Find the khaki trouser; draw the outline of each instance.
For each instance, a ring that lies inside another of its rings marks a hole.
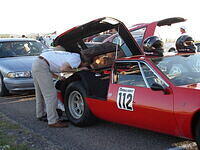
[[[32,66],[32,73],[35,87],[36,99],[36,117],[38,118],[43,116],[47,113],[48,124],[53,124],[57,122],[58,120],[58,115],[56,109],[58,104],[57,97],[57,93],[53,82],[52,75],[50,72],[48,64],[43,60],[38,58],[34,61],[34,62]],[[46,113],[45,111],[46,108]]]

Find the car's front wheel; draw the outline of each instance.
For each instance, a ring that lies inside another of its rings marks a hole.
[[[70,86],[66,89],[65,96],[65,102],[64,102],[66,114],[70,122],[77,126],[86,126],[90,125],[94,123],[96,119],[90,110],[87,104],[85,99],[86,95],[86,92],[84,88],[80,82],[74,82],[69,85]]]
[[[8,91],[3,81],[3,77],[1,73],[0,74],[0,96],[4,96],[8,95],[9,92]]]

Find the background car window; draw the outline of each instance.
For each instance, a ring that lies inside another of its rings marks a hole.
[[[141,46],[145,31],[146,31],[146,27],[142,28],[130,31],[130,32],[138,44],[139,45]],[[112,43],[113,43],[117,44],[121,46],[125,43],[124,42],[119,35],[114,38],[113,39]]]
[[[151,85],[155,83],[159,84],[164,87],[166,86],[164,82],[146,65],[147,64],[141,63],[140,62],[141,66],[141,67],[143,71],[145,78],[149,87],[151,87]]]
[[[15,56],[15,54],[13,50],[13,43],[7,42],[2,42],[0,45],[0,56],[1,58],[6,57],[10,57]]]
[[[113,43],[116,44],[120,45],[120,46],[124,43],[123,38],[122,40],[120,36],[116,36],[113,40]]]
[[[39,55],[42,51],[43,50],[47,48],[46,46],[39,42],[35,41],[14,41],[10,42],[2,42],[0,45],[0,57],[7,57],[24,56],[32,56]]]
[[[121,49],[122,49],[124,53],[127,57],[132,56],[132,53],[126,44],[125,42],[122,46],[121,44]]]
[[[104,34],[97,36],[92,39],[91,42],[103,42],[103,40],[104,40],[110,36],[112,35],[110,34]]]
[[[123,51],[125,55],[125,56],[130,57],[128,56],[132,56],[132,53],[126,44],[120,36],[116,36],[113,40],[112,44],[113,43],[119,45],[120,47]]]
[[[140,45],[141,46],[142,45],[142,41],[144,36],[145,30],[146,32],[146,27],[142,28],[130,31],[132,35],[135,39],[139,46]]]
[[[114,77],[114,83],[124,85],[136,86],[141,87],[147,87],[142,76],[139,66],[137,62],[130,62],[126,63],[123,62],[115,64]]]

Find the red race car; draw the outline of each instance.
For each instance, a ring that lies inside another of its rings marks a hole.
[[[77,126],[84,126],[91,125],[98,118],[109,121],[147,129],[172,135],[196,140],[199,147],[200,145],[200,58],[199,53],[193,54],[187,54],[158,57],[145,56],[142,50],[124,24],[118,20],[111,18],[101,18],[65,32],[56,38],[54,42],[55,45],[61,45],[71,52],[78,52],[82,55],[83,59],[90,63],[88,70],[78,71],[57,85],[58,89],[62,91],[63,99],[67,116],[70,122]],[[83,41],[83,39],[94,34],[106,31],[111,29],[115,29],[123,41],[123,44],[114,43],[114,45],[107,42],[106,43],[88,48]],[[184,20],[183,18],[172,18],[163,20],[160,24],[165,25],[169,25],[176,22],[180,22]]]

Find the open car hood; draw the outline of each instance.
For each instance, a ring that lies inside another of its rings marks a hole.
[[[187,20],[181,17],[172,17],[174,18],[169,18],[161,20],[157,22],[157,26],[171,25],[177,23],[183,22]]]
[[[76,52],[75,50],[77,46],[77,44],[80,45],[83,41],[84,38],[103,32],[108,30],[115,29],[127,45],[130,50],[132,54],[132,56],[137,55],[142,55],[143,53],[142,51],[130,33],[124,24],[120,21],[116,19],[108,17],[103,17],[90,22],[73,28],[59,35],[54,41],[54,46],[60,45],[64,47],[67,51]]]

